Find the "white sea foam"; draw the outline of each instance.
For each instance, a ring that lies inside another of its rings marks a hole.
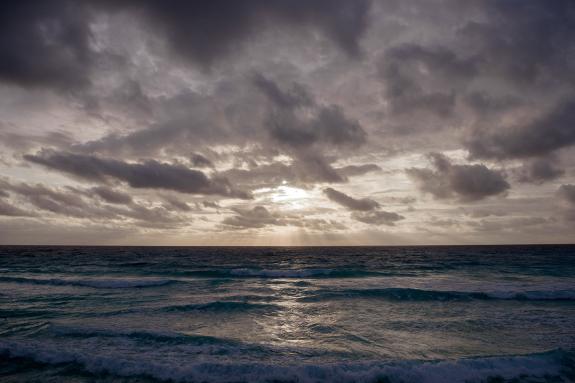
[[[251,382],[290,381],[303,383],[334,382],[370,382],[383,381],[408,383],[481,382],[494,377],[526,382],[535,379],[539,382],[564,380],[569,382],[573,372],[573,353],[559,350],[535,355],[478,358],[440,361],[389,361],[328,364],[279,364],[248,361],[244,362],[230,360],[222,361],[185,357],[177,358],[173,357],[165,358],[154,352],[127,353],[118,351],[110,351],[69,349],[37,342],[20,342],[0,341],[0,353],[12,357],[29,358],[38,362],[50,364],[77,363],[87,371],[94,374],[105,373],[125,377],[139,375],[149,376],[158,379],[179,382],[228,382],[247,381]]]

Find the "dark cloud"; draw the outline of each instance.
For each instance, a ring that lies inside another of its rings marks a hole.
[[[296,83],[292,84],[292,89],[286,90],[281,89],[278,84],[258,74],[254,76],[254,83],[270,101],[271,110],[265,123],[270,133],[271,137],[281,144],[298,149],[307,148],[316,144],[340,147],[362,145],[365,141],[366,133],[358,122],[347,117],[340,106],[334,105],[319,105],[303,87]]]
[[[0,216],[20,217],[33,216],[33,214],[32,213],[19,208],[12,205],[7,202],[0,200]]]
[[[250,210],[242,209],[234,209],[236,215],[226,218],[221,222],[225,225],[232,226],[239,228],[262,228],[269,225],[285,225],[285,222],[282,220],[280,215],[269,212],[264,206],[257,206]]]
[[[4,130],[0,124],[0,144],[8,148],[21,151],[27,150],[31,148],[41,146],[62,147],[71,145],[74,141],[72,137],[67,132],[61,131],[55,131],[37,135],[23,134],[19,128],[18,132],[5,129]],[[16,127],[11,129],[16,130]]]
[[[88,18],[82,2],[65,0],[47,0],[43,1],[24,0],[20,1],[3,1],[0,7],[0,80],[23,86],[45,86],[63,89],[71,89],[84,86],[89,82],[88,74],[92,61],[92,52],[90,48],[90,27]]]
[[[374,172],[378,172],[382,170],[378,165],[374,164],[363,164],[361,165],[350,165],[335,169],[337,173],[345,177],[349,177],[360,176],[369,173]]]
[[[220,208],[219,204],[215,202],[211,201],[203,201],[203,206],[209,208]]]
[[[294,109],[300,107],[309,107],[315,105],[315,100],[301,84],[293,83],[291,89],[283,90],[273,81],[270,80],[261,74],[257,73],[253,76],[253,82],[257,89],[258,89],[276,106],[283,109]]]
[[[360,54],[359,41],[366,29],[368,17],[369,1],[317,0],[296,3],[285,0],[249,0],[234,2],[219,0],[192,1],[130,0],[92,2],[88,1],[56,0],[24,0],[3,2],[0,9],[0,79],[23,86],[46,86],[69,90],[90,84],[90,71],[102,55],[93,48],[91,25],[99,13],[114,13],[118,11],[127,10],[136,16],[144,16],[148,31],[150,24],[157,34],[164,36],[169,45],[181,56],[205,68],[233,52],[244,42],[257,35],[263,28],[284,26],[313,33],[318,32],[332,41],[349,56],[356,57]]]
[[[89,190],[106,202],[114,204],[122,204],[126,205],[132,203],[132,198],[130,195],[108,188],[104,186],[97,186],[99,187],[94,187]]]
[[[557,193],[560,198],[568,204],[575,208],[575,185],[571,184],[565,184],[560,186]]]
[[[546,155],[556,150],[575,144],[575,98],[562,103],[542,116],[522,125],[498,129],[494,131],[478,131],[469,139],[467,143],[471,156],[475,158],[496,158],[500,159],[521,158]]]
[[[206,157],[202,155],[197,153],[193,153],[190,157],[190,159],[192,166],[199,168],[206,168],[204,167],[212,168],[214,167],[213,163],[207,158]]]
[[[160,33],[164,35],[171,46],[182,56],[204,67],[209,67],[218,60],[238,50],[242,43],[260,33],[266,27],[276,28],[285,26],[300,30],[322,33],[350,56],[358,56],[360,52],[359,41],[366,28],[369,2],[365,0],[350,2],[342,0],[313,0],[302,2],[294,2],[286,0],[251,0],[235,1],[215,0],[193,1],[177,0],[168,2],[160,0],[122,0],[104,2],[110,8],[119,8],[132,7],[143,12]]]
[[[405,217],[394,212],[380,211],[371,211],[367,212],[356,212],[352,213],[352,218],[356,220],[367,224],[374,225],[381,225],[394,226],[396,222],[404,219]]]
[[[549,75],[557,78],[568,78],[573,68],[573,59],[564,53],[573,48],[575,39],[575,6],[571,0],[559,0],[551,2],[532,0],[517,2],[506,2],[491,0],[479,4],[485,15],[484,19],[470,21],[459,29],[458,36],[473,52],[482,72],[521,84],[531,86],[534,82],[553,79]]]
[[[371,211],[376,209],[380,206],[378,202],[374,200],[368,198],[356,199],[349,196],[343,193],[332,188],[327,188],[322,191],[330,200],[336,203],[345,207],[350,210],[363,211]]]
[[[510,188],[502,173],[489,169],[484,164],[470,165],[453,165],[447,157],[439,153],[430,153],[428,156],[433,165],[434,169],[411,168],[406,170],[407,174],[417,183],[421,191],[432,194],[435,198],[442,199],[456,197],[461,200],[469,202],[504,193]]]
[[[112,159],[106,159],[94,156],[70,153],[60,153],[52,151],[43,151],[36,155],[24,155],[25,160],[90,181],[99,182],[106,182],[111,179],[125,182],[133,188],[144,188],[174,190],[182,193],[203,194],[213,194],[235,198],[251,198],[248,194],[234,189],[226,179],[220,178],[209,179],[204,173],[178,164],[171,164],[150,160],[140,163],[129,163]]]
[[[184,212],[188,212],[192,211],[192,207],[185,202],[178,199],[174,197],[166,197],[164,198],[167,204],[166,208],[171,209],[173,209]]]
[[[460,59],[450,50],[442,47],[435,47],[431,48],[413,44],[404,44],[389,49],[383,56],[379,69],[380,76],[384,82],[385,90],[384,96],[389,106],[389,110],[394,114],[402,114],[420,110],[430,112],[441,117],[448,117],[452,114],[455,103],[455,90],[453,86],[461,80],[467,80],[475,75],[476,69],[473,61]]]
[[[559,168],[554,160],[545,158],[539,158],[525,163],[516,173],[517,180],[521,182],[539,184],[546,182],[551,181],[560,177],[566,172],[560,168]]]
[[[166,228],[180,226],[190,219],[172,214],[163,207],[148,207],[132,201],[128,203],[123,193],[100,187],[86,189],[68,188],[52,188],[41,184],[13,183],[5,179],[0,179],[0,186],[14,193],[18,198],[20,203],[24,202],[31,205],[38,211],[33,214],[18,208],[14,208],[6,205],[5,215],[29,216],[40,217],[46,217],[45,211],[57,216],[71,217],[91,222],[111,221],[122,222],[128,219],[132,219],[136,225],[149,228]],[[100,199],[112,204],[101,204]],[[100,193],[108,198],[101,198]],[[127,203],[119,202],[119,199],[123,201]]]

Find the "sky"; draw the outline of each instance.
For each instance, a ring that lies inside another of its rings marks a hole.
[[[575,2],[569,0],[237,0],[170,0],[19,0],[0,3],[0,244],[141,245],[379,245],[573,243],[575,232]]]

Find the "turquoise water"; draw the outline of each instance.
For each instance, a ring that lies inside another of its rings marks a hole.
[[[0,247],[0,381],[8,382],[426,382],[575,382],[575,246],[491,246],[487,247],[307,248],[190,248]]]

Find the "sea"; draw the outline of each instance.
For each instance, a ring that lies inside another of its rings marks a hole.
[[[17,382],[367,382],[390,383],[481,382],[496,383],[575,382],[575,246],[533,246],[310,247],[0,247],[0,382]]]

